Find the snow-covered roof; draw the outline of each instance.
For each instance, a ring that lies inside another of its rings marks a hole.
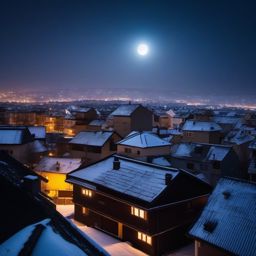
[[[105,120],[99,120],[98,119],[91,121],[89,124],[89,125],[94,126],[102,126],[105,122]]]
[[[156,157],[152,159],[152,163],[155,164],[159,165],[164,166],[170,167],[171,165],[171,163],[164,157]]]
[[[165,112],[170,116],[173,117],[175,116],[175,112],[171,109]]]
[[[12,129],[14,130],[0,130],[0,144],[21,144],[22,142],[22,130],[18,130]]]
[[[145,148],[152,147],[168,146],[172,145],[168,142],[163,140],[156,135],[152,133],[148,132],[134,132],[130,134],[125,138],[117,143],[119,145],[124,145],[134,147]]]
[[[79,158],[67,158],[49,157],[43,157],[38,164],[35,169],[35,171],[39,172],[42,171],[58,173],[68,173],[80,167],[81,163],[81,159]]]
[[[30,145],[31,151],[37,153],[46,152],[47,150],[47,149],[40,141],[36,140],[30,143]]]
[[[186,157],[186,158],[199,159],[206,161],[216,160],[218,161],[222,161],[230,151],[232,147],[221,145],[200,144],[194,143],[182,143],[178,145],[177,145],[175,150],[172,155],[173,157],[177,157],[181,158]]]
[[[254,256],[256,251],[256,209],[255,205],[256,191],[256,184],[238,180],[229,179],[220,179],[216,187],[208,200],[208,202],[199,218],[190,230],[189,233],[193,238],[198,239],[217,247],[223,249],[233,255],[250,256]]]
[[[81,250],[78,246],[66,240],[61,234],[57,232],[51,224],[50,219],[45,219],[40,222],[27,226],[11,237],[8,240],[1,244],[0,249],[0,255],[13,256],[21,255],[22,250],[24,250],[25,243],[32,243],[31,237],[37,232],[38,238],[35,234],[34,236],[36,240],[34,247],[32,250],[31,255],[40,256],[55,256],[57,255],[68,256],[72,255],[77,256],[86,256],[87,254]],[[41,233],[38,231],[36,231],[40,229]]]
[[[178,170],[145,163],[140,161],[118,156],[118,160],[120,163],[120,169],[117,170],[113,169],[113,163],[115,159],[115,155],[92,165],[68,174],[67,181],[76,184],[76,178],[81,186],[84,180],[86,187],[86,182],[91,182],[97,185],[100,185],[113,190],[138,199],[148,202],[152,202],[167,186],[165,183],[165,174],[171,174],[173,180],[179,172]]]
[[[81,132],[76,135],[69,143],[74,144],[86,145],[91,146],[103,146],[107,141],[113,134],[113,132],[109,131],[84,131],[86,132]]]
[[[35,139],[45,139],[46,137],[46,130],[45,126],[29,126],[28,128],[31,134],[35,136]]]
[[[231,124],[235,125],[239,122],[241,122],[241,119],[236,117],[222,116],[215,116],[214,118],[213,116],[213,121],[219,124]]]
[[[227,143],[236,144],[238,145],[246,143],[254,140],[254,136],[249,135],[242,129],[243,130],[236,131],[232,131],[226,135],[225,139],[224,137],[224,142]]]
[[[163,129],[156,127],[155,126],[152,130],[152,132],[153,132],[160,135],[182,135],[182,130],[178,129]]]
[[[127,104],[119,106],[116,110],[111,113],[112,116],[129,116],[140,106],[142,105],[139,104]]]
[[[221,131],[222,129],[219,125],[214,122],[197,121],[191,120],[187,120],[183,126],[183,131],[201,131],[210,132],[217,131]]]
[[[8,144],[17,145],[27,143],[33,140],[33,138],[27,128],[23,127],[2,127],[4,128],[0,128],[0,144]]]

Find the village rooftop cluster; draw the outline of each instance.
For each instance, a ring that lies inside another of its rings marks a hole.
[[[32,105],[3,104],[0,111],[0,186],[3,197],[0,224],[0,255],[52,255],[111,255],[108,249],[80,230],[78,225],[84,225],[101,231],[131,245],[142,253],[153,255],[167,255],[189,243],[194,243],[193,255],[199,256],[224,255],[255,255],[256,247],[255,224],[256,176],[256,112],[247,110],[226,108],[221,109],[192,107],[181,105],[139,104],[130,102],[98,103],[84,104],[76,103]],[[68,207],[73,206],[74,211],[71,217],[67,218],[57,211],[58,206]]]

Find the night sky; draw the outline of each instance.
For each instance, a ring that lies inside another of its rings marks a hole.
[[[256,1],[208,0],[197,1],[193,0],[185,1],[180,0],[156,1],[125,0],[113,1],[78,1],[74,0],[66,1],[47,0],[19,1],[6,0],[0,2],[0,88],[31,88],[41,90],[50,88],[63,89],[72,87],[77,88],[136,88],[149,90],[153,89],[174,91],[182,93],[207,95],[213,93],[222,94],[250,95],[256,92]],[[135,48],[140,41],[149,43],[151,53],[145,57],[137,56]]]

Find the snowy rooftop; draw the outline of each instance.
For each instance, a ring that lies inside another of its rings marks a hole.
[[[40,141],[36,140],[34,141],[30,144],[31,151],[36,153],[40,153],[48,151],[47,150],[47,149]]]
[[[117,108],[117,109],[110,114],[113,116],[129,116],[141,105],[137,104],[125,104],[127,105],[122,105]]]
[[[21,230],[6,241],[0,246],[0,255],[5,256],[10,256],[25,255],[26,247],[30,243],[34,243],[34,247],[32,246],[32,250],[31,255],[38,256],[53,256],[58,255],[67,256],[71,255],[78,256],[84,256],[88,255],[84,252],[77,246],[71,243],[66,240],[58,233],[56,231],[51,224],[50,219],[46,219],[42,221],[28,226]],[[33,241],[32,236],[34,239]]]
[[[229,133],[227,135],[224,140],[225,143],[230,143],[239,145],[245,143],[249,142],[254,140],[254,136],[249,135],[248,136],[244,130],[240,130],[238,131],[232,131]]]
[[[116,170],[113,167],[114,155],[108,158],[97,163],[69,174],[67,180],[72,183],[76,183],[76,178],[80,179],[79,180],[79,184],[81,184],[81,180],[85,182],[91,182],[97,185],[100,185],[113,190],[133,197],[147,202],[151,202],[167,187],[165,183],[165,174],[171,174],[174,179],[179,172],[178,170],[145,163],[135,160],[130,159],[123,157],[118,156],[120,163],[120,169]]]
[[[43,126],[29,126],[28,128],[31,134],[35,136],[35,139],[45,139],[46,137],[46,128]]]
[[[205,131],[209,132],[216,131],[221,131],[222,129],[219,125],[214,122],[205,122],[201,121],[187,120],[184,125],[182,129],[184,130],[182,131]]]
[[[238,123],[239,122],[241,122],[241,119],[236,117],[222,116],[215,116],[214,118],[213,116],[213,121],[219,124],[232,124],[234,125]]]
[[[103,146],[107,141],[113,134],[113,132],[105,131],[100,131],[96,132],[92,131],[87,131],[85,132],[81,132],[76,135],[69,143],[74,144],[86,145],[91,146]]]
[[[116,144],[129,146],[135,147],[144,148],[153,147],[168,146],[172,145],[170,143],[164,140],[163,140],[156,135],[152,133],[148,132],[133,132],[130,134],[125,138]]]
[[[182,135],[182,130],[176,129],[165,129],[153,128],[152,130],[153,132],[158,134],[161,135]]]
[[[256,184],[232,179],[220,179],[215,189],[210,197],[209,196],[208,202],[199,218],[189,232],[191,236],[223,249],[235,255],[254,256],[256,251],[256,209],[255,205],[256,191]]]
[[[41,171],[44,171],[58,173],[68,173],[80,167],[81,163],[81,159],[77,158],[66,158],[48,157],[43,157],[34,170],[39,172]]]
[[[8,129],[10,130],[0,130],[0,144],[22,144],[22,139],[23,131],[19,129],[12,129],[14,130]]]
[[[216,145],[205,144],[189,143],[183,143],[178,145],[172,155],[174,157],[185,157],[189,158],[198,159],[198,158],[204,160],[209,161],[213,160],[222,161],[230,151],[232,149],[228,146]]]
[[[89,125],[94,126],[101,126],[106,122],[104,120],[100,120],[96,119],[98,120],[94,120],[89,123]]]

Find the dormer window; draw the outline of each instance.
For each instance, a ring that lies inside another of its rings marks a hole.
[[[135,216],[140,218],[145,219],[147,218],[146,213],[144,210],[137,208],[132,206],[131,209],[131,214]]]
[[[87,189],[83,189],[81,190],[82,194],[83,195],[87,197],[92,197],[92,190]]]

